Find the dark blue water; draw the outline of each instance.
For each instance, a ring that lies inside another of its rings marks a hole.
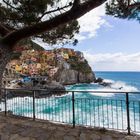
[[[140,72],[95,72],[95,74],[97,78],[100,77],[104,79],[104,81],[111,83],[112,83],[111,86],[109,86],[105,87],[97,84],[92,83],[90,84],[78,84],[65,87],[69,90],[84,90],[88,91],[92,90],[103,91],[126,91],[132,93],[132,92],[136,92],[140,91]],[[87,94],[83,94],[83,93],[75,95],[77,96],[91,98],[108,98],[119,99],[123,99],[125,98],[125,94],[101,93],[94,93],[88,92]],[[130,99],[133,100],[140,100],[140,95],[139,93],[137,94],[130,94]]]
[[[140,90],[140,72],[95,72],[96,76],[97,77],[101,77],[105,79],[110,79],[116,81],[121,81],[127,84],[128,85],[135,87],[139,90]]]

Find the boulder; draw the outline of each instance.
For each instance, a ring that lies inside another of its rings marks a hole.
[[[102,83],[103,82],[103,78],[100,78],[100,77],[96,79],[95,82],[96,83]]]

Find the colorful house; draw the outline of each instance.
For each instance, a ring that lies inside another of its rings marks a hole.
[[[21,73],[22,71],[22,66],[20,65],[21,66],[17,65],[15,67],[15,71]]]

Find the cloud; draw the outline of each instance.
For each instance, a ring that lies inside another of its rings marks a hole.
[[[102,54],[102,53],[97,54],[87,53],[89,52],[84,52],[85,58],[86,58],[93,69],[93,70],[104,71],[140,71],[140,52],[131,54],[119,53],[106,53]]]
[[[106,27],[111,27],[111,25],[102,17],[105,16],[105,6],[104,4],[102,5],[101,6],[94,9],[85,15],[78,19],[80,26],[80,33],[74,37],[78,38],[77,39],[81,41],[82,40],[83,40],[94,37],[97,35],[97,30],[103,25],[108,26]]]
[[[78,19],[80,27],[80,31],[79,34],[76,34],[75,37],[76,38],[80,41],[82,41],[96,36],[97,34],[97,30],[101,28],[100,27],[104,25],[104,26],[108,28],[112,27],[112,25],[110,25],[110,23],[106,21],[104,17],[105,15],[105,4],[102,5],[94,9]],[[40,44],[44,46],[43,47],[46,45],[44,44],[39,40],[40,41],[36,41],[36,43],[42,43]],[[66,0],[61,1],[64,3],[66,3]],[[48,48],[48,47],[44,47],[46,48]]]

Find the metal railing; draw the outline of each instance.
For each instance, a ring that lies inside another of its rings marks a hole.
[[[73,125],[74,128],[76,124],[77,125],[82,125],[86,126],[103,128],[119,130],[125,131],[129,134],[132,132],[140,132],[140,100],[134,101],[135,100],[130,100],[129,95],[130,97],[130,92],[109,91],[52,91],[55,93],[49,96],[48,91],[44,90],[28,89],[2,89],[4,95],[0,104],[1,110],[5,112],[5,116],[8,112],[14,115],[33,118],[33,120],[38,119],[47,120],[55,122],[66,123]],[[99,93],[97,94],[106,93],[115,93],[120,95],[123,97],[120,99],[104,98],[100,98],[96,96],[89,97],[79,96],[81,94],[85,95],[87,93]],[[57,96],[62,92],[63,92],[63,96]],[[134,92],[131,94],[139,94],[139,92]]]

